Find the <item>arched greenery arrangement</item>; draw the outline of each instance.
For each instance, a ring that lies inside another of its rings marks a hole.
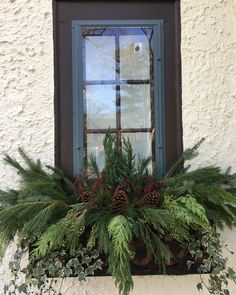
[[[135,268],[150,268],[160,273],[165,273],[172,266],[180,264],[185,272],[193,270],[200,273],[200,281],[196,288],[207,287],[210,294],[223,295],[230,294],[227,287],[229,279],[236,280],[234,269],[227,267],[227,259],[222,256],[222,247],[217,229],[236,226],[236,197],[234,188],[236,176],[228,170],[224,174],[219,167],[211,166],[191,170],[188,162],[197,155],[198,148],[202,141],[192,148],[185,151],[181,159],[170,169],[165,178],[160,180],[154,172],[150,172],[147,167],[151,159],[136,158],[133,154],[131,143],[128,139],[123,139],[121,149],[114,134],[107,133],[104,140],[105,164],[103,171],[99,171],[95,157],[91,155],[84,176],[73,180],[67,179],[59,168],[43,167],[39,160],[34,161],[20,148],[20,154],[26,165],[22,164],[7,154],[4,160],[18,171],[21,181],[18,190],[0,191],[0,228],[3,254],[5,247],[18,235],[18,248],[14,258],[10,265],[13,275],[13,280],[5,289],[6,294],[14,294],[16,290],[29,295],[33,287],[37,287],[39,295],[46,287],[55,294],[60,294],[60,290],[53,290],[53,279],[76,276],[80,281],[102,268],[112,275],[121,295],[128,295],[133,287],[132,273]],[[26,268],[21,269],[20,262],[22,255],[29,250],[29,262]],[[201,278],[202,273],[210,273],[209,284],[205,284]],[[26,275],[24,283],[18,283],[18,272],[22,272]]]

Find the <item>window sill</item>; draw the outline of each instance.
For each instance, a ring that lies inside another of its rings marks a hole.
[[[152,295],[156,294],[161,295],[171,295],[169,294],[178,295],[200,295],[196,287],[196,286],[199,281],[199,275],[195,274],[190,275],[147,275],[145,276],[141,275],[133,276],[134,284],[134,289],[131,295]],[[78,295],[76,294],[85,295],[118,295],[118,291],[115,285],[111,276],[102,276],[98,277],[89,277],[85,283],[78,283],[77,279],[73,278],[66,278],[64,281],[63,286],[61,291],[63,295]],[[205,282],[209,281],[208,280],[208,275],[202,275]],[[208,294],[206,289],[200,294],[203,295]],[[58,288],[60,285],[60,281],[58,281]]]

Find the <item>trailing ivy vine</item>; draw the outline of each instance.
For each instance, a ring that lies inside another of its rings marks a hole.
[[[63,286],[63,282],[66,277],[74,277],[80,282],[85,281],[87,276],[94,275],[95,270],[102,269],[102,261],[98,258],[99,256],[98,252],[94,250],[88,253],[87,249],[74,250],[66,251],[66,247],[62,246],[60,250],[51,252],[42,259],[38,260],[31,259],[29,263],[26,266],[22,265],[22,258],[28,254],[30,245],[32,245],[32,239],[29,244],[29,240],[21,241],[21,245],[18,244],[17,249],[14,255],[14,259],[10,262],[9,266],[12,275],[12,279],[9,284],[4,286],[4,294],[12,295],[21,294],[29,294],[38,295],[43,294],[62,295],[61,291]],[[57,282],[60,283],[58,288]]]

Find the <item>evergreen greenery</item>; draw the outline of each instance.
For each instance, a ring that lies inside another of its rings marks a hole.
[[[165,272],[167,266],[174,262],[176,253],[170,247],[172,242],[176,243],[187,253],[183,259],[189,267],[195,265],[200,273],[212,271],[209,290],[213,294],[227,295],[227,279],[236,277],[232,269],[227,269],[226,262],[221,255],[221,248],[217,239],[216,227],[235,226],[236,220],[236,197],[234,193],[235,175],[228,170],[224,173],[217,167],[205,167],[192,170],[188,163],[197,153],[198,148],[202,141],[192,148],[185,151],[182,157],[168,172],[164,180],[160,180],[156,174],[148,169],[151,158],[145,159],[134,156],[129,139],[122,139],[122,148],[115,134],[107,133],[104,140],[105,165],[103,171],[99,171],[95,156],[91,155],[87,165],[87,170],[83,177],[78,177],[74,183],[65,177],[60,169],[49,167],[43,167],[40,161],[33,161],[22,149],[18,150],[25,165],[6,154],[4,160],[18,171],[21,180],[19,190],[0,191],[0,228],[2,247],[1,253],[17,234],[21,245],[23,241],[28,241],[30,256],[28,271],[36,266],[43,268],[43,278],[50,276],[60,276],[58,272],[51,272],[51,266],[45,262],[49,260],[53,263],[62,248],[67,258],[65,267],[70,269],[63,273],[63,277],[75,275],[81,277],[91,274],[102,265],[96,264],[91,271],[86,271],[79,266],[75,273],[76,255],[85,248],[88,253],[97,250],[102,261],[108,272],[112,275],[121,295],[128,295],[133,287],[131,272],[133,265],[146,265],[151,262],[160,271]],[[141,245],[146,256],[142,259],[138,256],[137,245]],[[221,283],[217,282],[215,274],[221,274]],[[205,255],[207,259],[198,262]],[[33,275],[41,281],[38,274]],[[31,236],[36,237],[32,242]]]

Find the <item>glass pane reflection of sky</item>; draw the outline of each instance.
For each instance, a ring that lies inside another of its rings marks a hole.
[[[130,138],[135,153],[145,157],[150,156],[152,152],[152,143],[151,132],[146,132],[124,133],[121,129],[127,129],[152,128],[151,119],[151,93],[153,90],[150,86],[150,61],[151,55],[150,48],[152,32],[152,28],[148,27],[144,28],[140,27],[116,27],[99,28],[87,27],[83,29],[84,43],[84,111],[86,115],[86,121],[85,125],[87,129],[95,129],[99,132],[99,129],[118,128],[117,123],[117,111],[120,111],[120,126],[122,135]],[[102,145],[104,134],[87,134],[87,155],[93,153],[97,158],[100,170],[103,166],[104,153]]]
[[[85,38],[85,53],[86,75],[86,81],[95,80],[115,80],[115,36],[89,36]]]
[[[86,95],[87,113],[87,128],[92,129],[101,129],[116,128],[116,94],[115,85],[86,85],[86,92],[85,97]]]

